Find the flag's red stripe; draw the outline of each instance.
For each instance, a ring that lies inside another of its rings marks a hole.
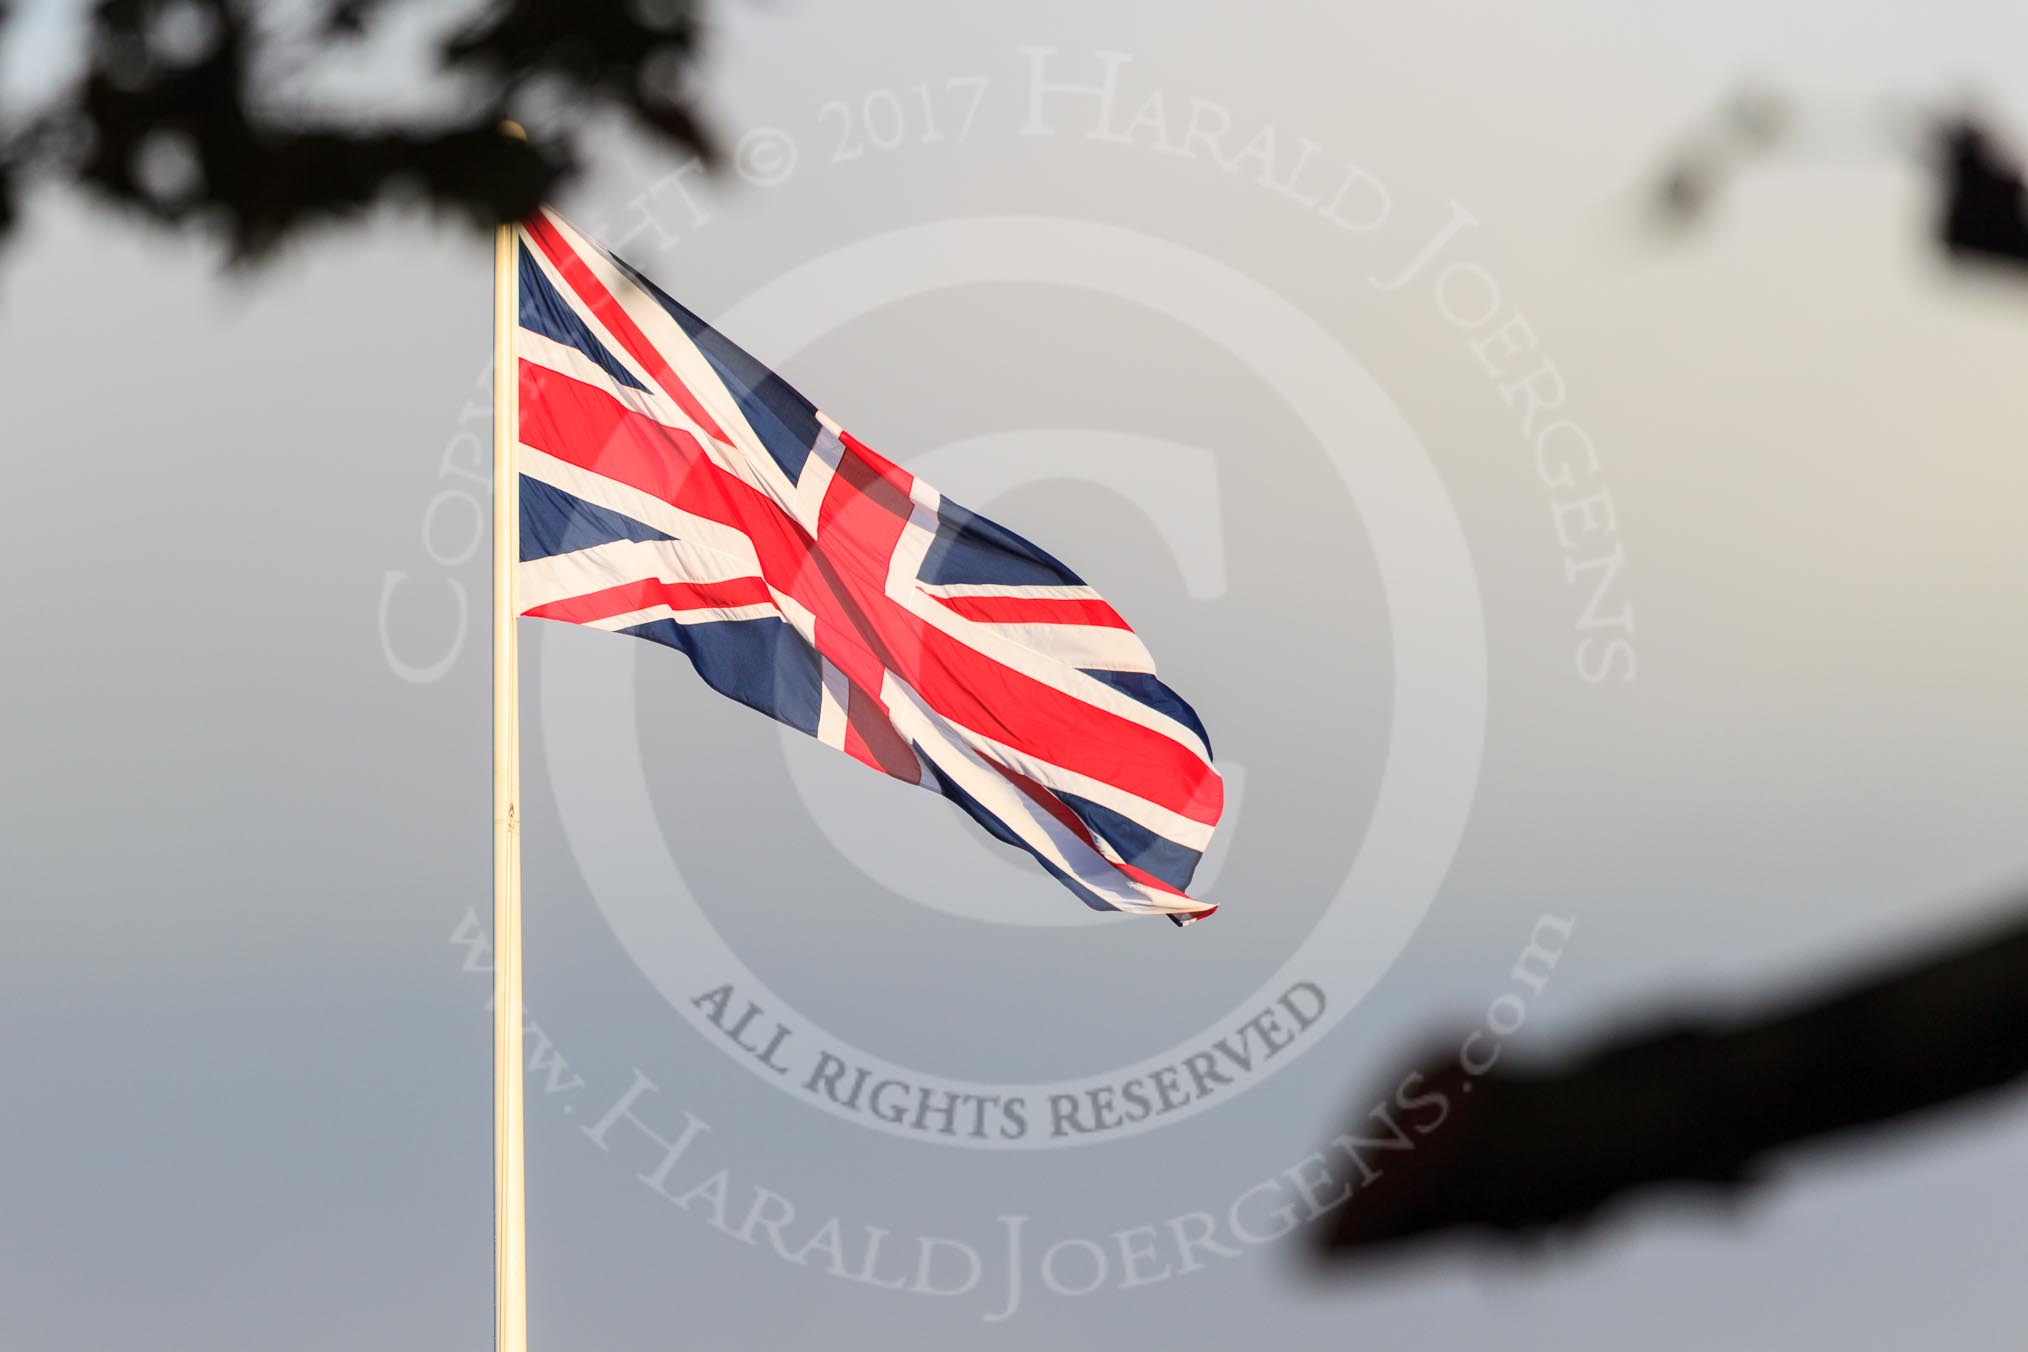
[[[869,765],[893,777],[912,784],[920,783],[921,767],[912,749],[893,727],[887,713],[872,696],[855,687],[850,690],[847,707],[848,725],[845,749]]]
[[[911,492],[915,481],[912,475],[868,446],[851,433],[841,429],[838,434],[842,443],[877,477],[898,488],[905,497]]]
[[[1077,625],[1114,628],[1131,632],[1131,627],[1110,605],[1099,599],[1032,598],[1015,596],[950,596],[935,595],[934,599],[961,616],[986,623]]]
[[[772,595],[762,578],[750,577],[703,583],[680,583],[651,579],[629,582],[535,607],[523,612],[528,617],[584,624],[665,604],[675,611],[726,609],[773,603]]]
[[[731,444],[724,432],[673,370],[661,352],[644,335],[618,300],[609,292],[545,214],[537,212],[524,226],[570,287],[639,364],[644,367],[697,425],[720,444]]]
[[[1176,896],[1187,897],[1186,893],[1161,879],[1131,864],[1109,859],[1108,862],[1139,884],[1153,890]]]
[[[878,585],[880,597],[885,598],[890,561],[913,508],[907,486],[882,475],[878,469],[849,452],[841,457],[819,509],[818,542],[828,561]],[[892,608],[892,601],[883,601],[885,608]]]
[[[821,542],[814,541],[778,504],[710,461],[694,438],[624,407],[605,391],[531,363],[523,363],[522,438],[528,445],[745,534],[752,542],[768,583],[806,606],[816,618],[818,648],[860,689],[879,689],[886,670],[905,681],[943,716],[1030,756],[1082,773],[1208,825],[1218,821],[1223,785],[1198,754],[1166,734],[1097,706],[999,663],[904,610],[885,594],[888,558],[905,514],[906,497],[888,465],[842,458]]]

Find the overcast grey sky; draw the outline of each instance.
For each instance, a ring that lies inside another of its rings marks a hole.
[[[1066,558],[1134,620],[1240,784],[1199,927],[1081,924],[1074,901],[954,814],[713,698],[673,653],[606,635],[526,626],[528,1005],[568,1069],[530,1103],[531,1311],[537,1347],[1234,1345],[1241,1341],[1601,1348],[2017,1346],[2028,1115],[2014,1103],[1805,1161],[1731,1217],[1635,1206],[1580,1242],[1516,1266],[1454,1252],[1329,1290],[1304,1283],[1267,1232],[1350,1105],[1385,1092],[1403,1049],[1481,1018],[1544,914],[1571,920],[1565,952],[1510,1044],[1517,1056],[1659,994],[1730,990],[1899,946],[2028,876],[2017,807],[2028,784],[2022,627],[2028,290],[1949,274],[1922,241],[1930,186],[1905,164],[1865,151],[1746,175],[1706,229],[1665,245],[1639,230],[1641,195],[1676,137],[1751,74],[1805,90],[1842,122],[1882,97],[1939,102],[1970,88],[2028,132],[2028,20],[1992,5],[1708,5],[1658,21],[1630,6],[1079,4],[882,4],[720,6],[700,88],[742,170],[708,184],[622,136],[561,205],[882,451]],[[482,1347],[490,1335],[489,1014],[457,934],[489,905],[486,569],[468,464],[486,439],[489,255],[475,237],[394,213],[237,280],[201,244],[163,242],[55,195],[36,199],[0,269],[0,378],[15,496],[3,734],[9,939],[1,948],[0,1343],[20,1349]],[[920,1078],[1033,1086],[1030,1149],[969,1149],[820,1110],[794,1081],[751,1069],[690,1002],[714,973],[793,1007],[792,1051],[851,1046]],[[1048,1090],[1229,1037],[1284,974],[1326,991],[1329,1019],[1195,1113],[1118,1140],[1046,1142]],[[704,1123],[657,1197],[631,1108],[664,1136]],[[4,58],[13,76],[61,56],[62,23]],[[1179,1248],[1177,1220],[1200,1212],[1225,1250]],[[1554,410],[1513,386],[1550,361]],[[1114,101],[1037,87],[1101,83],[1113,61]],[[1002,1266],[1018,1229],[1025,1285],[1016,1299]]]

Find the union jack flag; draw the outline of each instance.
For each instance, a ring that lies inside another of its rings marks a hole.
[[[709,686],[898,779],[942,793],[999,839],[1026,851],[1090,907],[1195,921],[1215,908],[1184,893],[1222,811],[1223,789],[1203,726],[1191,707],[1158,679],[1150,653],[1119,614],[1065,565],[1009,530],[961,507],[869,448],[644,277],[545,209],[520,226],[518,359],[521,537],[516,581],[520,614],[633,634],[683,651]]]

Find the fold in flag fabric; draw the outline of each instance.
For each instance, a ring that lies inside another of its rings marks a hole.
[[[709,686],[893,777],[943,794],[999,839],[1027,851],[1089,907],[1193,921],[1215,909],[1185,892],[1222,811],[1223,791],[1204,728],[1193,709],[1158,679],[1150,653],[1119,614],[1067,567],[1017,534],[962,507],[859,442],[776,375],[546,208],[520,226],[518,331],[521,533],[517,583],[523,615],[633,634],[683,651]]]

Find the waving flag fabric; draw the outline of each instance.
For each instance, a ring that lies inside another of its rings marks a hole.
[[[522,614],[633,634],[683,651],[710,686],[891,776],[947,796],[997,838],[1027,851],[1089,907],[1197,920],[1214,908],[1184,893],[1220,815],[1224,790],[1194,710],[1157,678],[1151,655],[1123,619],[1068,567],[1004,527],[966,510],[865,446],[773,374],[634,271],[545,209],[520,229],[519,416],[522,522],[517,583]]]

